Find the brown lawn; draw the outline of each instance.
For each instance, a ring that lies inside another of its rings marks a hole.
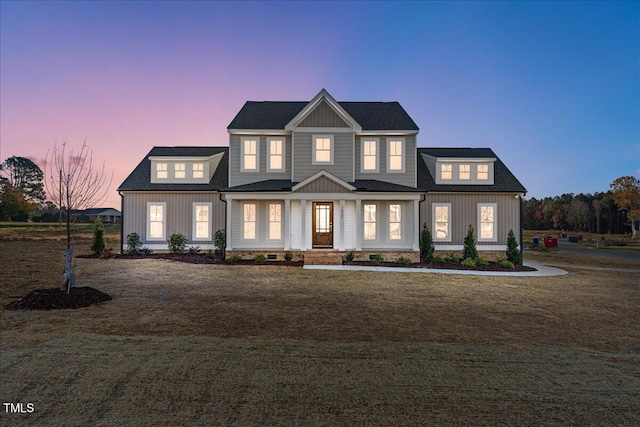
[[[1,425],[496,425],[640,425],[640,282],[634,273],[569,269],[570,275],[548,278],[479,277],[454,275],[310,271],[290,267],[197,265],[157,260],[76,259],[76,271],[80,285],[97,288],[115,297],[110,303],[76,310],[18,312],[2,311],[0,397],[3,402],[34,403],[32,414],[1,414]],[[34,288],[57,286],[62,275],[64,241],[0,240],[0,303],[4,305]],[[77,247],[87,247],[89,242],[80,240]]]

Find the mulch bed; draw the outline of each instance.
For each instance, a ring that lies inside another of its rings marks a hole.
[[[69,294],[57,288],[43,289],[37,289],[32,291],[23,297],[6,305],[4,309],[11,310],[44,310],[78,308],[90,306],[102,302],[111,300],[112,297],[92,287],[75,287],[71,289]]]
[[[414,263],[405,265],[393,262],[374,263],[373,261],[354,261],[350,262],[343,262],[343,265],[350,265],[386,267],[400,267],[415,268],[438,269],[463,270],[482,271],[514,272],[535,271],[537,270],[534,268],[521,265],[516,265],[514,269],[503,267],[494,262],[489,262],[489,265],[485,266],[481,266],[479,265],[474,268],[466,267],[457,262],[451,261],[447,261],[443,263],[433,263],[429,264],[425,263]]]

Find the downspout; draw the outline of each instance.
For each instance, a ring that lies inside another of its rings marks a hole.
[[[123,254],[124,236],[124,197],[123,195],[119,190],[118,193],[120,195],[121,199],[121,230],[120,235],[121,239],[120,248],[120,254]]]
[[[226,230],[227,224],[227,202],[223,197],[223,193],[219,193],[219,200],[223,203],[225,204],[224,215],[224,221],[225,241],[225,246],[222,250],[222,254],[223,260],[226,259],[227,233],[227,228]]]
[[[522,254],[524,249],[523,244],[523,203],[524,193],[520,193],[519,197],[520,201],[520,230],[520,242],[519,240],[520,246],[520,250]]]

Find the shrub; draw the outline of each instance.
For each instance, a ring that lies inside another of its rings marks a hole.
[[[411,263],[411,260],[412,259],[401,256],[400,257],[396,259],[396,263],[402,264],[403,265],[407,265]]]
[[[518,244],[514,235],[513,230],[510,230],[508,234],[506,255],[507,259],[515,265],[522,264],[522,252],[518,248]]]
[[[354,258],[355,257],[353,252],[348,252],[345,257],[345,261],[348,262],[353,262]]]
[[[434,256],[433,258],[433,262],[438,264],[442,264],[445,263],[445,259],[443,257],[439,256]]]
[[[127,246],[126,253],[131,255],[140,254],[142,249],[142,243],[138,234],[134,232],[127,235]]]
[[[191,254],[198,254],[200,250],[201,249],[197,246],[193,247],[193,246],[188,248],[188,253]]]
[[[502,267],[513,269],[515,269],[515,267],[514,263],[506,259],[498,259],[497,262],[498,265]]]
[[[423,225],[423,228],[421,232],[419,244],[420,248],[420,257],[422,261],[429,263],[433,261],[434,252],[435,250],[432,235],[428,227],[426,221]]]
[[[445,261],[458,262],[460,261],[460,257],[459,259],[454,253],[450,253],[445,259]]]
[[[102,254],[106,248],[106,244],[105,231],[104,226],[101,221],[97,220],[94,223],[93,237],[92,238],[91,249],[94,253],[98,254]]]
[[[476,267],[476,260],[472,258],[466,258],[462,260],[461,264],[463,267],[474,268]]]
[[[488,266],[489,264],[489,262],[479,257],[475,259],[476,265],[481,266]]]
[[[224,258],[226,245],[226,237],[225,230],[223,229],[218,229],[214,234],[213,241],[216,248],[216,252],[220,254],[224,260]]]
[[[472,225],[469,225],[467,235],[464,240],[463,256],[461,257],[464,259],[474,259],[478,258],[478,253],[476,247],[476,241],[474,235],[474,230]]]
[[[206,254],[206,258],[211,260],[215,259],[215,253],[213,251],[209,249]]]
[[[286,251],[284,255],[284,260],[288,262],[292,261],[293,257],[293,255],[291,251]]]
[[[148,256],[153,254],[153,252],[150,248],[144,247],[142,247],[140,251],[140,253],[146,256]]]
[[[227,261],[231,263],[234,263],[242,260],[242,256],[238,255],[239,254],[234,254],[229,257]]]
[[[267,259],[267,257],[263,254],[258,254],[254,256],[253,260],[257,263],[265,263]]]
[[[172,253],[183,253],[186,247],[187,240],[185,236],[179,233],[173,232],[167,241],[169,250]]]
[[[379,253],[377,253],[371,257],[371,260],[376,264],[380,264],[384,261],[384,257]]]

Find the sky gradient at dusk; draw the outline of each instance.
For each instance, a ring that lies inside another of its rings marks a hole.
[[[227,126],[246,100],[309,100],[324,88],[339,101],[399,101],[421,129],[417,142],[420,147],[491,147],[529,191],[526,198],[605,191],[614,179],[623,175],[640,175],[640,4],[636,2],[320,2],[316,3],[288,2],[1,2],[0,7],[0,161],[14,155],[42,161],[57,140],[79,148],[85,138],[96,162],[103,162],[115,174],[105,206],[121,207],[116,189],[153,146],[228,145]]]

